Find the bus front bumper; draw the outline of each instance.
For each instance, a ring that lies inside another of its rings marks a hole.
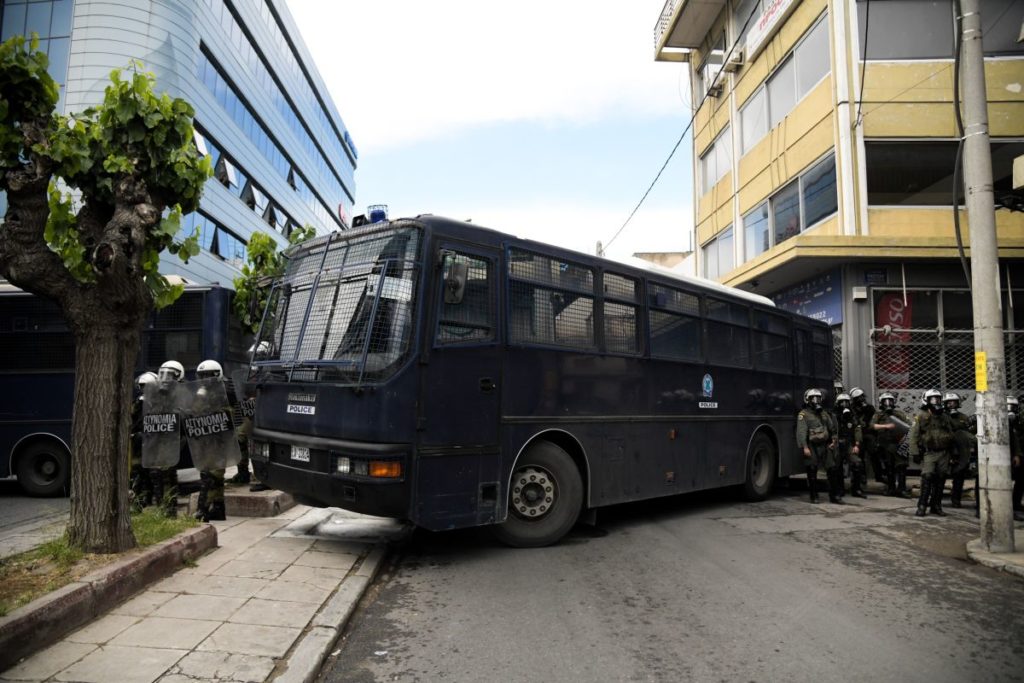
[[[272,488],[290,493],[300,503],[323,507],[337,507],[363,514],[399,519],[408,518],[409,492],[405,481],[355,481],[343,479],[331,474],[313,472],[270,461],[260,464],[266,473],[263,483]]]

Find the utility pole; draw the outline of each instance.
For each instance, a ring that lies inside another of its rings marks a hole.
[[[1004,340],[1001,316],[998,256],[984,66],[980,9],[980,0],[961,0],[961,82],[963,86],[964,124],[964,186],[970,233],[971,265],[978,424],[978,494],[980,498],[981,543],[987,551],[1011,553],[1015,550],[1010,472],[1009,431],[1005,401],[1006,386]]]

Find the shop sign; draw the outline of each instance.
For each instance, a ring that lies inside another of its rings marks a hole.
[[[823,321],[833,326],[841,324],[843,320],[842,301],[842,279],[840,269],[835,269],[780,292],[772,296],[774,302],[779,308]]]
[[[764,46],[768,39],[774,34],[781,24],[798,4],[800,0],[769,0],[765,9],[759,18],[755,20],[747,34],[746,41],[746,60],[748,64]]]

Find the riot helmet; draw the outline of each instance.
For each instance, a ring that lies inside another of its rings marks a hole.
[[[223,377],[223,371],[220,363],[212,359],[208,359],[200,363],[196,369],[196,375],[197,379],[219,378]]]
[[[866,404],[866,396],[864,390],[858,387],[855,387],[850,390],[849,395],[854,406],[860,407]]]
[[[942,401],[945,408],[948,412],[953,413],[959,411],[961,404],[961,397],[957,394],[953,392],[947,392],[943,397]]]
[[[163,382],[179,382],[184,381],[184,367],[179,361],[169,360],[160,366],[158,373],[158,379]]]
[[[895,397],[892,393],[886,392],[879,396],[879,404],[882,409],[887,412],[892,412],[895,408]]]
[[[941,408],[942,396],[941,392],[935,389],[930,389],[925,391],[922,397],[922,404],[926,406],[929,410],[937,411]]]
[[[157,381],[157,375],[151,371],[147,371],[138,376],[135,381],[136,386],[140,392],[144,392],[146,385],[151,383]]]
[[[846,393],[840,393],[836,398],[835,406],[837,410],[841,411],[850,410],[852,402],[850,395]]]
[[[821,410],[823,406],[823,401],[822,392],[816,388],[809,388],[804,393],[804,404],[807,406],[812,408],[817,411]]]

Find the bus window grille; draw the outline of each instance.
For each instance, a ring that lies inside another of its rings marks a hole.
[[[455,253],[454,258],[456,262],[465,263],[467,267],[467,277],[461,302],[448,304],[441,296],[441,309],[438,322],[437,343],[441,345],[464,343],[493,341],[495,337],[493,294],[491,286],[491,262],[486,259]]]
[[[514,281],[510,285],[511,307],[510,335],[513,343],[527,343],[562,346],[594,351],[593,310],[593,298],[566,291],[543,287],[524,282]]]
[[[634,354],[639,351],[637,324],[637,307],[614,303],[606,302],[604,306],[604,321],[605,343],[607,352]]]

